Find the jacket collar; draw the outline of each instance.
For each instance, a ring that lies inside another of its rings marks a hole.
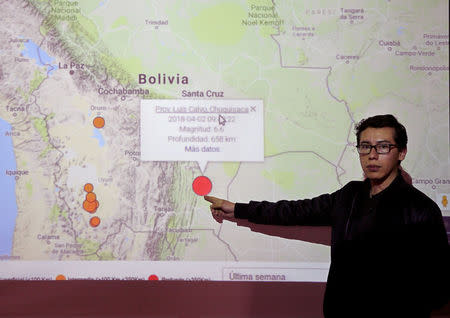
[[[389,186],[377,194],[372,197],[377,198],[388,196],[391,194],[395,194],[399,189],[403,188],[408,185],[399,171],[397,177],[393,180]],[[370,185],[370,181],[367,177],[364,181],[364,191],[366,191],[370,194],[371,183]]]

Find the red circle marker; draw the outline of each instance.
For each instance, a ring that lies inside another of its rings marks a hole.
[[[149,276],[148,279],[150,281],[158,281],[159,280],[158,276],[157,276],[153,274]]]
[[[210,192],[212,188],[212,184],[209,178],[208,178],[204,176],[199,176],[193,181],[192,186],[193,190],[197,195],[202,196],[206,195]]]

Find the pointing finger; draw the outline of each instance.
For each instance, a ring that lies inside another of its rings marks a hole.
[[[217,200],[217,198],[212,196],[204,196],[204,199],[209,202],[212,203]]]
[[[223,200],[218,198],[209,196],[205,196],[204,199],[213,204],[210,205],[211,210],[212,209],[220,209],[222,205]]]

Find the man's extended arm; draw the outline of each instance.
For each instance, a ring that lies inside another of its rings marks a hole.
[[[259,202],[255,201],[251,201],[247,204],[241,203],[236,203],[210,196],[205,196],[205,200],[211,203],[210,207],[213,217],[218,218],[236,218],[247,219],[254,223],[285,225],[331,225],[331,212],[335,203],[339,191],[332,194],[324,194],[318,197],[311,199],[298,200],[292,201],[284,200],[276,202],[269,202],[265,201]]]

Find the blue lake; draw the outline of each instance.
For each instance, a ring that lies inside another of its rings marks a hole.
[[[11,132],[11,125],[0,117],[0,150],[2,154],[0,157],[0,208],[0,255],[7,255],[11,256],[13,241],[13,237],[15,228],[17,212],[17,207],[15,189],[16,184],[14,176],[6,176],[6,170],[16,170],[16,164],[15,155],[13,149],[12,137],[4,135],[7,132]]]
[[[99,129],[95,128],[94,128],[93,132],[93,136],[90,136],[98,140],[99,146],[102,147],[105,145],[105,142],[103,137]]]
[[[397,30],[397,34],[399,35],[403,35],[405,30],[405,27],[398,27]]]
[[[56,64],[52,64],[54,58],[49,56],[45,51],[40,48],[37,44],[30,40],[28,40],[28,41],[24,43],[25,49],[21,52],[22,56],[34,59],[39,66],[47,66],[47,71],[50,76],[55,69],[59,68]]]

